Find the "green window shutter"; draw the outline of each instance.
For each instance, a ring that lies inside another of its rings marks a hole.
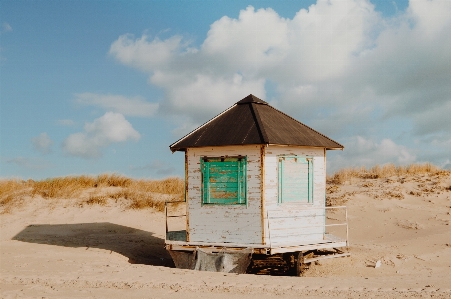
[[[278,199],[279,203],[286,202],[301,202],[308,203],[313,201],[313,166],[312,159],[298,156],[279,156],[278,183],[279,183],[278,192]]]
[[[240,157],[238,158],[201,158],[202,182],[202,194],[203,204],[246,204],[246,157]]]

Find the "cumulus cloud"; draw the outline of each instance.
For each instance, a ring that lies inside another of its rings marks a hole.
[[[181,44],[182,38],[181,36],[174,36],[165,40],[160,40],[158,37],[151,41],[147,35],[143,35],[141,38],[135,39],[133,35],[127,34],[119,37],[110,47],[110,53],[119,61],[124,64],[129,65],[144,71],[148,71],[158,67],[163,67],[173,59],[173,54],[179,52],[183,45]]]
[[[42,153],[43,154],[47,154],[51,152],[51,147],[53,144],[54,143],[45,131],[38,136],[32,138],[31,141],[33,145],[34,149]]]
[[[450,87],[446,88],[443,81],[449,79],[450,44],[446,41],[451,38],[450,19],[451,1],[411,1],[407,11],[393,19],[383,19],[368,0],[329,1],[320,0],[308,9],[301,9],[293,19],[282,18],[272,9],[255,9],[251,6],[241,11],[237,20],[226,16],[213,23],[202,45],[197,49],[178,35],[162,40],[158,37],[151,40],[147,35],[137,38],[128,34],[121,36],[111,45],[110,52],[121,63],[150,73],[150,83],[166,90],[165,110],[170,112],[187,115],[194,119],[212,108],[218,111],[251,92],[263,98],[266,96],[264,85],[268,79],[276,83],[280,107],[303,109],[311,105],[326,107],[330,110],[343,105],[349,106],[362,101],[368,92],[378,95],[378,99],[388,115],[412,109],[425,109],[420,104],[430,95],[427,106],[449,101]]]
[[[122,35],[112,43],[109,53],[119,62],[149,74],[149,83],[164,90],[165,98],[158,108],[163,113],[174,115],[179,128],[173,131],[183,134],[252,92],[256,95],[305,123],[325,129],[324,134],[340,132],[340,136],[365,135],[355,130],[371,130],[383,122],[401,119],[410,122],[409,137],[433,135],[449,139],[451,132],[448,118],[451,102],[451,42],[451,1],[435,0],[411,0],[406,10],[388,18],[383,17],[369,0],[317,0],[316,4],[297,12],[293,18],[284,18],[271,8],[259,9],[250,6],[240,12],[237,18],[225,16],[214,22],[202,43],[198,46],[178,35],[163,39],[146,35],[136,38],[130,34]],[[379,132],[378,140],[396,140],[395,128],[388,137]],[[273,87],[268,91],[268,82]]]
[[[79,104],[86,105],[98,106],[103,108],[107,110],[117,112],[127,116],[149,117],[154,115],[158,108],[158,104],[154,103],[146,102],[143,98],[138,96],[129,98],[119,95],[109,95],[90,93],[75,94],[75,102]]]
[[[332,159],[328,159],[328,172],[332,172],[342,168],[362,166],[371,167],[377,164],[381,165],[388,163],[394,163],[400,165],[405,165],[416,162],[416,156],[411,150],[404,146],[397,144],[392,139],[384,139],[379,142],[372,139],[368,139],[361,136],[353,136],[344,140],[345,150],[341,152],[330,152]]]
[[[371,43],[369,36],[372,29],[371,25],[379,18],[371,3],[367,1],[320,1],[306,10],[299,11],[293,19],[282,18],[272,8],[256,10],[251,6],[240,12],[238,19],[224,17],[212,24],[205,40],[199,49],[194,49],[189,41],[185,41],[179,36],[174,36],[164,40],[157,38],[151,41],[147,35],[136,39],[131,35],[123,35],[111,45],[110,54],[122,63],[150,73],[150,83],[166,90],[166,111],[187,115],[194,119],[213,108],[219,111],[252,92],[264,99],[266,95],[264,85],[267,79],[274,81],[279,86],[279,90],[288,94],[305,87],[316,89],[314,83],[332,79],[342,75],[355,55]],[[191,107],[187,111],[184,107]]]
[[[228,107],[232,103],[251,93],[257,93],[263,97],[265,96],[264,83],[264,79],[256,80],[243,80],[243,76],[239,74],[234,74],[227,78],[215,77],[217,78],[199,74],[188,80],[182,80],[187,82],[180,82],[180,84],[175,84],[173,88],[169,88],[171,84],[177,83],[180,79],[175,77],[172,79],[156,75],[152,77],[152,82],[167,88],[168,100],[162,104],[161,109],[165,112],[191,116],[197,125],[202,122],[212,117],[212,112],[217,114]]]
[[[129,140],[138,141],[141,136],[125,118],[122,114],[113,112],[107,112],[101,117],[96,119],[91,123],[86,123],[84,127],[84,131],[70,135],[66,139],[63,143],[62,148],[67,154],[84,158],[96,158],[101,156],[101,150],[106,147],[114,143],[125,142]]]
[[[395,117],[400,114],[409,115],[413,113],[422,113],[446,103],[450,101],[451,87],[449,61],[451,57],[451,44],[446,41],[451,39],[451,2],[436,0],[432,1],[419,0],[410,2],[408,10],[402,15],[387,24],[374,41],[375,47],[365,50],[352,66],[354,72],[351,78],[362,88],[371,88],[382,102],[388,116]]]

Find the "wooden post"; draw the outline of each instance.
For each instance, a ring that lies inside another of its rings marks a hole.
[[[347,207],[345,207],[345,213],[346,229],[346,246],[348,250],[349,244],[349,240],[348,242],[349,236],[348,222],[347,211]]]
[[[165,202],[165,206],[164,210],[165,214],[165,222],[166,226],[165,233],[165,241],[167,240],[168,232],[168,217],[167,206],[167,202]]]
[[[189,166],[188,159],[188,147],[185,151],[185,203],[186,213],[185,211],[186,217],[186,241],[188,242],[190,241],[189,224],[189,202],[188,200],[189,196],[188,192],[189,184],[189,177],[188,164]]]
[[[260,162],[261,172],[260,170],[261,176],[261,180],[260,184],[261,188],[260,187],[261,197],[261,223],[262,231],[261,229],[262,235],[262,245],[266,244],[265,235],[265,171],[264,167],[265,151],[265,145],[261,145],[260,150]]]

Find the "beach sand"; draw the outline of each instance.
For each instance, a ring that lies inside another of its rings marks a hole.
[[[165,221],[164,214],[151,209],[133,210],[127,209],[119,202],[111,200],[105,205],[86,205],[75,199],[63,199],[24,198],[24,204],[0,215],[1,223],[0,252],[0,280],[1,298],[219,298],[290,298],[301,298],[307,296],[311,298],[451,298],[451,176],[416,175],[411,177],[382,179],[353,179],[337,186],[329,186],[328,198],[337,205],[345,204],[348,208],[350,257],[330,259],[311,264],[302,277],[215,273],[176,269],[164,246]],[[374,267],[379,260],[381,267]]]

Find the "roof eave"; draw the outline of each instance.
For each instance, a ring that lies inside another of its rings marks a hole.
[[[301,145],[285,144],[281,144],[263,143],[259,143],[259,145],[274,145],[293,146],[297,146],[316,147],[324,148],[327,150],[343,150],[345,146],[333,147],[316,146],[310,145]],[[254,144],[234,144],[236,145],[230,144],[232,145],[221,145],[193,146],[189,147],[190,148],[212,147],[232,146],[237,146],[256,145]],[[186,151],[188,147],[175,147],[170,147],[171,152],[173,153],[177,151],[181,151],[186,152]]]
[[[235,104],[230,107],[214,117],[208,121],[184,136],[169,146],[172,152],[176,151],[179,149],[174,150],[172,146],[176,145],[181,142],[188,137],[204,127],[208,124],[213,121],[220,116],[224,114],[231,109],[237,105]]]
[[[170,148],[171,152],[173,153],[177,151],[182,151],[186,152],[187,148]]]
[[[342,150],[345,148],[343,147],[326,147],[326,150]]]

